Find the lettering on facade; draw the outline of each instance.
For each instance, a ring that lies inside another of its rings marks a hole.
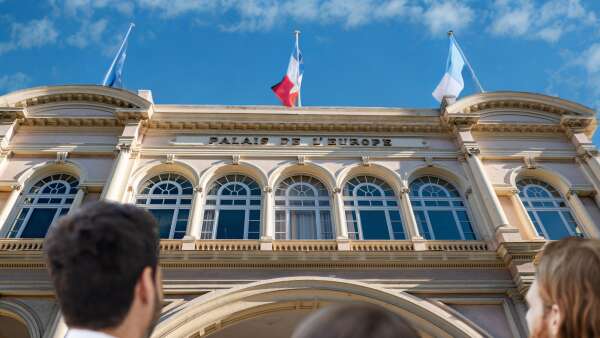
[[[265,135],[261,136],[247,135],[214,135],[210,136],[198,135],[178,135],[172,143],[178,145],[197,145],[220,146],[269,146],[292,147],[368,147],[381,148],[392,147],[415,148],[422,148],[427,147],[427,142],[421,139],[397,137],[379,137],[337,136],[281,136]]]

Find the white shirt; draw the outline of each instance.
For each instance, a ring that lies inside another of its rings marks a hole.
[[[74,329],[69,329],[65,337],[66,338],[114,338],[116,337],[101,332],[84,329],[80,329],[72,328]]]

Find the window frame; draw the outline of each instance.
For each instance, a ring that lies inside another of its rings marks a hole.
[[[344,184],[343,195],[344,213],[346,217],[346,227],[350,237],[354,237],[349,234],[356,234],[358,238],[350,238],[357,240],[364,240],[362,221],[360,211],[383,211],[386,219],[386,226],[388,230],[389,240],[397,240],[393,227],[393,222],[389,212],[397,212],[398,214],[404,238],[398,240],[403,240],[407,238],[407,232],[405,227],[399,200],[393,189],[384,181],[372,175],[359,175],[351,178]],[[380,196],[357,196],[359,189],[367,186],[371,186],[379,192]],[[351,231],[350,223],[355,223],[357,232]],[[360,201],[369,201],[371,205],[360,205]],[[372,205],[373,201],[381,202],[381,205]],[[348,219],[348,212],[351,215],[352,219]],[[358,184],[352,183],[354,180],[359,181]],[[360,181],[361,176],[365,181]],[[352,189],[349,185],[353,185]],[[393,202],[391,206],[389,202]]]
[[[475,227],[473,225],[471,214],[466,202],[456,187],[451,183],[440,177],[431,175],[426,175],[413,179],[409,186],[411,206],[417,223],[417,229],[420,235],[425,237],[425,232],[421,230],[422,226],[421,217],[417,214],[422,212],[427,228],[427,232],[431,238],[428,240],[477,240],[480,238]],[[461,238],[456,239],[436,239],[430,215],[428,211],[450,211],[456,228]],[[442,190],[446,195],[442,197],[436,196],[422,196],[423,190],[429,186],[433,186]],[[474,239],[467,239],[463,227],[463,222],[459,216],[458,212],[464,212],[466,216],[466,221],[470,228]],[[438,204],[440,201],[444,202],[448,202],[448,205],[427,205],[427,202]],[[419,181],[423,182],[416,190],[412,187]],[[430,182],[424,182],[426,178]],[[437,180],[432,183],[432,179]],[[462,205],[455,205],[458,203]]]
[[[567,201],[560,192],[551,185],[539,179],[530,177],[526,177],[519,179],[516,183],[519,197],[533,226],[533,229],[537,235],[551,241],[548,231],[541,220],[538,212],[548,211],[557,213],[561,220],[563,227],[566,229],[570,236],[585,237],[585,234]],[[527,191],[533,187],[541,189],[550,197],[534,197],[528,196]],[[533,206],[534,202],[543,204],[548,203],[552,203],[553,207],[539,206]],[[569,213],[573,222],[569,222],[564,215],[565,212]],[[570,227],[571,223],[573,223],[574,227]],[[522,183],[528,181],[527,185]],[[561,202],[564,206],[560,206]]]
[[[176,231],[178,221],[181,210],[187,210],[188,214],[185,229],[183,236],[187,235],[191,220],[193,199],[195,193],[192,182],[183,175],[176,172],[164,172],[152,176],[143,181],[138,192],[135,196],[135,205],[144,209],[151,213],[151,210],[173,210],[169,233],[169,237],[160,239],[175,239],[175,234],[182,231]],[[178,194],[164,194],[154,193],[159,186],[165,184],[174,184],[178,190]],[[160,200],[161,198],[164,201],[160,204],[153,204],[151,200]],[[167,178],[154,181],[153,180],[162,176],[167,174]],[[172,204],[164,203],[167,199],[176,201]],[[190,189],[192,194],[184,194],[184,191]],[[152,184],[148,193],[143,192]],[[178,182],[176,178],[181,178],[183,182]],[[175,175],[176,179],[171,179],[171,175]],[[140,203],[140,200],[145,200],[145,203]],[[189,201],[189,203],[182,203],[182,201]],[[186,187],[183,186],[185,183]]]
[[[250,218],[252,211],[258,211],[258,239],[260,239],[261,233],[263,195],[262,190],[258,182],[251,177],[247,175],[239,173],[232,173],[223,175],[213,181],[204,202],[204,209],[202,213],[202,220],[200,238],[207,240],[222,240],[217,238],[220,213],[221,210],[244,210],[244,234],[242,240],[248,240],[250,232],[250,222],[256,220]],[[246,191],[246,195],[223,195],[223,192],[226,188],[236,184],[241,185]],[[229,181],[220,185],[215,194],[211,193],[220,180],[226,179],[234,175],[234,181]],[[205,224],[212,221],[212,229],[210,233],[210,238],[206,238],[209,232],[205,230]],[[250,184],[255,184],[258,190],[258,194],[252,194],[253,188],[248,184],[244,182],[244,178],[248,180]],[[233,200],[231,205],[221,203],[222,200]],[[207,211],[213,211],[211,220],[207,219]],[[239,200],[243,200],[246,202],[242,205],[234,203]],[[254,204],[250,201],[260,201]],[[241,181],[236,179],[242,177]],[[207,201],[214,201],[214,204]]]
[[[274,219],[275,239],[288,240],[292,240],[291,225],[291,210],[304,211],[314,211],[314,216],[316,238],[310,239],[299,239],[302,240],[333,240],[336,234],[332,216],[332,197],[330,192],[322,181],[312,175],[302,174],[298,174],[289,176],[279,182],[274,193]],[[301,185],[307,185],[313,192],[313,196],[290,196],[290,190]],[[324,238],[323,226],[322,221],[323,213],[328,213],[329,220],[329,224],[331,231],[331,238]],[[280,238],[282,233],[277,231],[278,222],[285,221],[285,238]],[[314,205],[304,206],[304,201],[308,202],[313,201]],[[300,177],[300,181],[294,181],[292,184],[286,183],[290,180],[294,180]],[[284,220],[278,219],[281,213],[285,213]],[[291,202],[300,202],[301,205],[291,205]],[[309,178],[308,182],[303,181],[304,178]],[[321,186],[321,188],[317,187],[314,183]],[[283,194],[278,194],[279,191],[283,191]],[[326,202],[326,205],[322,205],[322,202]],[[281,186],[285,184],[285,188]]]
[[[54,209],[54,214],[46,232],[47,233],[58,218],[67,214],[73,205],[77,193],[80,185],[77,176],[69,173],[61,172],[43,175],[41,179],[36,179],[29,187],[26,193],[22,193],[14,207],[14,215],[11,219],[10,226],[6,234],[6,238],[20,238],[33,214],[36,209]],[[56,182],[63,184],[69,191],[61,194],[43,193],[44,189]],[[39,199],[48,199],[49,202],[60,197],[61,202],[53,203],[39,204]],[[23,218],[22,215],[24,209],[28,209]],[[35,187],[41,183],[40,187]],[[30,202],[26,201],[31,198]],[[18,227],[18,231],[14,229]]]

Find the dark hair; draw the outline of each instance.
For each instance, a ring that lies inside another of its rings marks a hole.
[[[134,288],[145,267],[151,267],[155,273],[158,262],[159,241],[157,223],[150,213],[135,206],[104,202],[95,202],[86,205],[73,213],[58,220],[51,229],[44,243],[47,265],[66,324],[72,326],[93,329],[111,328],[120,325],[128,312],[133,300]]]
[[[600,239],[586,239],[571,237],[559,241],[548,243],[541,253],[541,257],[537,257],[536,276],[539,288],[539,292],[546,309],[555,304],[559,307],[561,321],[557,335],[560,338],[574,337],[585,338],[600,337]]]
[[[383,338],[415,338],[420,337],[416,330],[409,325],[405,320],[398,315],[383,308],[372,305],[355,303],[357,304],[334,305],[320,310],[311,315],[300,324],[296,329],[292,337],[297,338],[368,338],[372,337]]]

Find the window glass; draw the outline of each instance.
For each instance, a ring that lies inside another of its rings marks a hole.
[[[471,224],[465,204],[457,189],[450,183],[438,177],[432,176],[425,176],[415,179],[410,185],[410,195],[411,203],[421,236],[427,239],[444,240],[474,240],[476,237]]]
[[[322,182],[312,176],[304,175],[296,175],[285,179],[278,184],[275,191],[276,239],[334,239],[333,227],[331,221],[331,212],[329,192]]]
[[[343,188],[344,207],[346,212],[348,232],[354,239],[373,240],[405,239],[402,221],[400,214],[397,199],[393,189],[384,181],[376,177],[365,175],[361,175],[350,178]]]
[[[561,195],[554,187],[542,181],[532,178],[523,178],[516,183],[519,190],[519,195],[522,201],[538,235],[553,240],[557,240],[565,237],[574,236],[582,236],[583,234],[572,215],[570,209]]]
[[[217,179],[210,184],[209,193],[206,200],[206,209],[212,212],[209,214],[205,214],[205,222],[202,230],[206,239],[258,239],[260,236],[260,224],[261,190],[259,185],[251,178],[242,174],[228,174]]]
[[[362,232],[364,240],[385,240],[390,239],[390,235],[384,210],[364,210],[360,212],[360,218],[362,226],[363,231]]]
[[[67,174],[54,174],[45,177],[34,184],[26,191],[16,204],[17,211],[14,213],[17,215],[8,231],[8,238],[41,238],[45,237],[51,225],[61,216],[67,214],[74,200],[75,195],[79,188],[79,182],[77,178]]]
[[[190,210],[193,193],[193,188],[190,181],[180,174],[167,172],[156,175],[147,180],[143,183],[139,193],[135,199],[137,205],[148,210],[156,219],[159,225],[159,230],[160,238],[169,239],[179,239],[184,237],[186,232],[190,216]]]

